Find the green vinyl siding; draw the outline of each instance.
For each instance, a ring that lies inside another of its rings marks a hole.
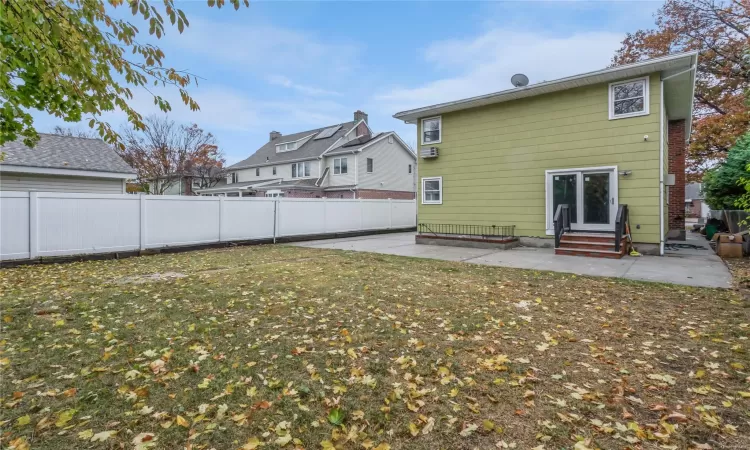
[[[612,120],[608,118],[608,83],[449,113],[442,115],[441,143],[435,145],[439,150],[439,158],[419,160],[419,177],[443,177],[443,203],[439,205],[421,205],[421,183],[419,183],[418,212],[420,222],[489,225],[516,225],[516,235],[546,237],[546,217],[545,170],[607,166],[618,166],[619,171],[633,171],[630,176],[619,176],[619,202],[629,204],[634,240],[638,242],[659,243],[659,146],[660,86],[658,74],[652,74],[649,83],[649,115]],[[416,128],[421,147],[421,120]]]

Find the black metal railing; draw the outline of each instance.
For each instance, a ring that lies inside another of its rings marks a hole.
[[[615,223],[615,251],[619,253],[621,246],[621,242],[623,235],[627,234],[628,230],[626,230],[629,219],[629,210],[627,204],[620,204],[617,211]]]
[[[445,235],[458,236],[492,238],[510,238],[514,237],[515,225],[472,225],[419,223],[418,228],[419,234]]]
[[[554,228],[555,244],[555,248],[559,248],[562,235],[567,231],[570,231],[570,225],[571,221],[570,208],[568,204],[559,204],[556,210],[554,217]]]

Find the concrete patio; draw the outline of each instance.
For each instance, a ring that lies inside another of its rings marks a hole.
[[[550,249],[520,247],[509,250],[500,250],[424,245],[416,245],[414,239],[415,233],[409,232],[301,242],[293,244],[297,246],[371,252],[396,255],[508,267],[571,273],[594,276],[613,277],[643,281],[670,283],[701,287],[731,288],[731,275],[723,261],[709,248],[705,239],[690,234],[688,241],[679,243],[674,247],[669,245],[665,256],[625,257],[621,259],[604,259],[557,255]],[[679,248],[679,244],[687,244],[701,248]]]

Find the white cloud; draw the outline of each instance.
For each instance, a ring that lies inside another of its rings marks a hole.
[[[272,75],[267,77],[267,80],[270,84],[295,90],[303,94],[311,96],[338,96],[342,95],[341,93],[296,83],[290,79],[282,75]]]
[[[350,43],[327,42],[310,33],[268,25],[254,24],[238,25],[193,18],[187,31],[171,40],[171,44],[191,53],[197,53],[228,63],[242,70],[258,74],[279,73],[304,70],[306,76],[312,71],[324,71],[329,75],[349,73],[357,63],[358,47]]]
[[[525,73],[529,78],[531,84],[603,68],[608,65],[623,36],[619,33],[605,32],[593,32],[577,33],[567,36],[546,36],[542,34],[504,29],[495,29],[470,39],[458,39],[436,42],[429,46],[424,53],[425,62],[439,69],[456,75],[430,81],[415,87],[394,86],[376,95],[375,99],[383,109],[395,112],[422,106],[484,94],[511,88],[510,79],[514,73]]]

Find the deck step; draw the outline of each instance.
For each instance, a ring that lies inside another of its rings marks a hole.
[[[606,250],[610,250],[614,251],[614,240],[608,242],[590,241],[583,241],[561,240],[560,244],[560,248],[571,249],[579,249]],[[623,239],[621,245],[625,245],[626,243]]]
[[[624,255],[624,247],[619,253],[613,250],[603,250],[584,248],[555,248],[555,255],[582,256],[598,258],[621,259]]]
[[[604,234],[582,233],[566,233],[561,236],[561,241],[570,242],[570,241],[581,242],[587,242],[610,243],[614,247],[615,238],[614,234]]]

